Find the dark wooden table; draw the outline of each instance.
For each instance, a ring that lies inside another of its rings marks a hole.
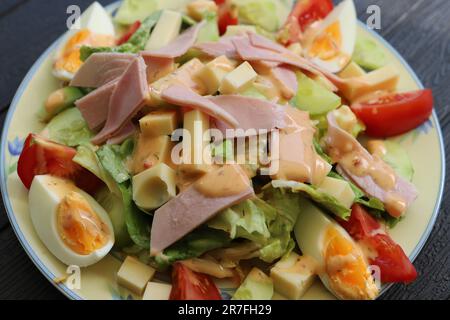
[[[382,28],[379,32],[396,48],[411,65],[425,85],[433,89],[436,102],[435,106],[445,137],[446,155],[449,149],[450,125],[450,0],[355,0],[360,20],[366,21],[368,16],[367,11],[368,6],[374,4],[381,8]],[[27,71],[44,50],[61,34],[65,31],[66,9],[68,5],[77,4],[84,10],[93,0],[0,0],[0,124],[3,122],[14,94]],[[419,279],[410,286],[397,285],[390,289],[382,298],[387,299],[450,299],[450,202],[445,193],[439,217],[431,236],[415,264],[420,274]],[[0,299],[61,299],[65,298],[37,270],[20,245],[10,225],[4,207],[0,206]],[[101,4],[110,4],[112,0],[102,0]]]

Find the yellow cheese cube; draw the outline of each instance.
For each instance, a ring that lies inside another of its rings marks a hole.
[[[133,199],[137,206],[145,211],[150,211],[160,207],[176,196],[176,172],[165,164],[160,162],[159,164],[144,171],[133,177]]]
[[[300,43],[298,42],[296,42],[288,46],[288,50],[289,50],[295,54],[301,56],[303,53],[303,49]]]
[[[173,164],[171,158],[171,153],[174,146],[174,142],[172,142],[170,137],[166,135],[156,137],[146,136],[141,133],[138,137],[136,146],[131,160],[131,171],[135,174],[137,174],[160,163],[164,163],[173,168]]]
[[[151,137],[166,135],[171,135],[177,127],[177,115],[176,111],[155,111],[150,113],[141,119],[139,121],[142,134],[146,136],[153,136]]]
[[[350,102],[354,102],[362,97],[366,96],[378,91],[390,92],[395,91],[398,83],[399,77],[398,71],[396,71],[392,66],[388,65],[384,67],[366,74],[360,77],[348,79],[344,88],[341,90],[343,94]]]
[[[198,0],[190,3],[186,6],[187,12],[188,15],[195,20],[200,21],[201,21],[206,13],[217,13],[218,9],[217,5],[214,1],[206,0]]]
[[[346,79],[347,78],[351,78],[364,76],[366,73],[359,65],[352,61],[351,63],[347,65],[347,67],[342,70],[339,74],[339,77]]]
[[[209,122],[209,116],[198,110],[194,110],[184,114],[184,129],[189,133],[190,137],[183,137],[183,154],[184,164],[189,165],[193,165],[211,164],[211,159],[210,153],[208,150],[211,138],[209,134],[210,125]]]
[[[228,74],[226,76],[222,82],[219,89],[220,93],[225,94],[229,94],[238,93],[245,90],[251,86],[257,77],[258,75],[254,70],[250,64],[246,61],[234,70]]]
[[[343,205],[349,209],[353,204],[355,199],[355,195],[349,183],[343,180],[330,177],[326,177],[320,185],[318,189],[334,197]]]
[[[138,260],[132,257],[128,256],[122,265],[117,274],[117,280],[118,284],[129,290],[135,294],[142,295],[147,284],[153,277],[155,273],[155,269],[154,269],[149,266],[144,264]]]
[[[145,50],[156,50],[161,48],[167,45],[179,35],[180,30],[182,22],[182,17],[181,13],[174,11],[168,10],[164,10],[161,15],[158,22],[153,30],[151,35],[146,45]]]
[[[292,300],[299,300],[311,286],[315,278],[315,267],[310,258],[300,256],[293,251],[288,257],[279,261],[271,270],[271,277],[273,281],[275,290],[276,292],[285,297]]]
[[[230,25],[227,27],[226,34],[225,32],[224,36],[233,36],[240,35],[248,33],[257,33],[256,27],[251,25]]]
[[[206,64],[202,70],[198,72],[197,77],[203,82],[207,89],[207,94],[213,94],[217,92],[221,83],[226,76],[228,74],[234,70],[236,66],[236,62],[232,61],[225,56],[221,56],[217,58]]]
[[[173,287],[169,284],[160,283],[154,282],[149,282],[145,290],[142,301],[143,300],[169,300],[170,295],[172,288]]]

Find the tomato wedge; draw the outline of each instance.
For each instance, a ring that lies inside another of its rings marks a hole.
[[[372,251],[376,253],[373,257],[368,257],[370,264],[379,266],[381,274],[381,281],[384,283],[409,283],[413,281],[417,278],[417,272],[415,268],[400,246],[387,234],[382,229],[380,223],[369,214],[362,206],[355,204],[352,208],[352,213],[350,219],[346,221],[338,219],[339,222],[355,240],[360,241]]]
[[[370,136],[380,138],[385,138],[400,135],[414,129],[429,119],[433,108],[433,97],[431,89],[425,89],[411,92],[391,94],[377,99],[373,101],[359,103],[352,105],[352,110],[357,116],[367,127],[366,133]]]
[[[174,264],[172,275],[172,290],[170,296],[170,300],[220,300],[222,299],[218,289],[210,277],[204,274],[194,272],[186,266],[179,262]]]
[[[304,30],[315,21],[323,19],[333,10],[334,6],[332,0],[299,0],[290,14],[285,24],[280,31],[279,36],[281,42],[286,45],[299,41],[301,33]]]
[[[131,25],[125,34],[117,41],[117,45],[121,45],[127,42],[133,35],[141,26],[141,22],[140,21],[136,21],[135,23]]]
[[[220,34],[221,35],[225,34],[229,25],[238,25],[238,11],[237,7],[232,4],[230,0],[214,0],[218,7],[218,26]]]

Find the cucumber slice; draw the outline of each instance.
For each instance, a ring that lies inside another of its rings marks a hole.
[[[124,0],[122,4],[118,10],[114,18],[115,21],[120,24],[127,25],[133,24],[135,21],[139,20],[141,21],[151,14],[159,9],[159,2],[156,0]]]
[[[375,70],[385,66],[387,62],[386,57],[383,51],[377,44],[375,41],[367,37],[360,35],[358,35],[353,56],[353,61],[363,68],[367,70]]]

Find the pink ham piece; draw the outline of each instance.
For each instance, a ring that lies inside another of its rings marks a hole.
[[[267,61],[276,62],[281,64],[285,64],[293,66],[316,75],[322,75],[322,72],[318,71],[317,68],[308,61],[303,58],[299,56],[296,56],[289,52],[281,53],[275,51],[253,46],[249,38],[240,38],[238,39],[233,39],[232,41],[238,53],[242,60],[251,61]]]
[[[198,109],[203,112],[214,118],[222,121],[233,128],[239,127],[239,122],[229,113],[208,99],[196,93],[190,89],[184,86],[180,85],[173,85],[162,91],[161,96],[162,99],[167,102],[174,105],[191,108]]]
[[[263,36],[253,33],[248,33],[248,38],[250,39],[250,43],[255,47],[262,49],[270,50],[279,53],[283,53],[292,54],[292,52],[291,52],[283,46]]]
[[[235,95],[221,95],[221,96],[208,97],[209,100],[234,117],[239,123],[238,128],[245,130],[266,130],[269,132],[275,129],[284,128],[285,124],[285,112],[283,107],[274,103],[255,98]],[[221,121],[215,121],[216,128],[220,130],[225,134],[227,129],[232,129]]]
[[[190,28],[180,35],[173,41],[165,47],[156,50],[148,51],[144,51],[141,53],[143,57],[150,56],[150,57],[169,58],[174,58],[179,57],[183,55],[192,47],[193,47],[197,39],[200,30],[207,22],[203,21]]]
[[[163,58],[147,56],[142,56],[147,66],[146,72],[147,76],[147,82],[150,84],[156,81],[174,71],[175,67],[175,63],[173,58]]]
[[[392,196],[399,197],[406,205],[405,209],[413,203],[417,197],[418,193],[414,185],[405,180],[396,174],[395,177],[395,185],[393,189],[389,190],[384,189],[375,181],[371,175],[360,175],[354,174],[352,169],[344,162],[338,160],[338,164],[337,169],[342,175],[352,181],[357,185],[368,195],[376,198],[382,201],[386,206],[387,211],[396,218],[402,214],[393,214],[389,209],[389,202]],[[347,152],[352,152],[356,151],[368,161],[374,161],[373,156],[351,135],[339,127],[334,114],[329,112],[328,119],[328,132],[325,140],[327,144],[327,148],[330,154],[337,153],[345,154]]]
[[[135,126],[132,122],[129,122],[112,138],[107,141],[107,144],[113,145],[116,144],[120,144],[133,135],[137,130]]]
[[[248,180],[248,186],[243,190],[231,195],[212,197],[204,194],[196,187],[195,183],[156,211],[154,216],[151,233],[151,255],[157,255],[192,231],[212,218],[222,210],[255,196],[253,189]],[[246,175],[238,165],[232,165],[233,168],[240,177],[244,176],[248,179]],[[215,172],[215,171],[206,174],[206,176]],[[215,170],[222,170],[220,168]]]
[[[75,104],[88,124],[88,126],[91,130],[96,131],[100,130],[105,123],[107,118],[110,102],[111,97],[117,83],[117,81],[113,81],[93,91],[84,97],[76,101]]]
[[[126,70],[131,62],[134,60],[136,56],[132,54],[120,53],[94,53],[85,61],[70,83],[71,86],[89,88],[98,88],[110,82],[118,79]]]
[[[244,35],[245,36],[240,36],[228,36],[222,37],[219,41],[215,42],[206,42],[195,45],[194,49],[195,48],[201,51],[207,55],[214,57],[225,56],[230,59],[238,59],[239,56],[234,45],[232,41],[233,39],[248,38]]]
[[[110,99],[110,103],[106,123],[101,132],[91,140],[95,144],[100,144],[115,136],[131,119],[142,107],[149,94],[146,76],[146,66],[144,60],[140,57],[136,57],[129,66],[117,83]]]
[[[286,67],[281,66],[272,69],[271,72],[272,78],[276,81],[279,86],[281,93],[285,99],[289,100],[295,96],[297,92],[298,88],[298,83],[297,76],[295,72]]]

